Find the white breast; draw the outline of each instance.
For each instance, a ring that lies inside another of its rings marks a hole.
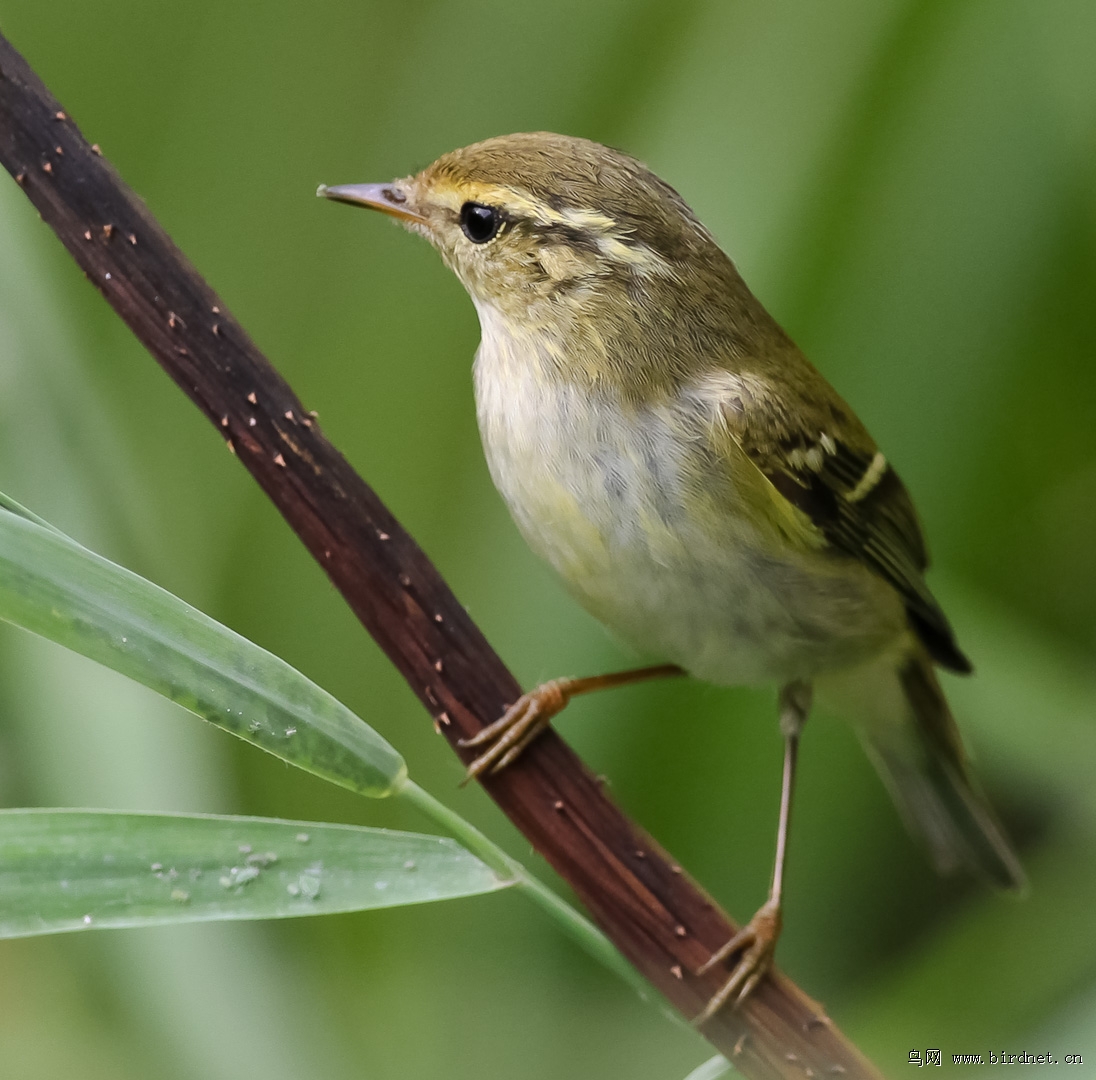
[[[586,391],[561,379],[556,344],[544,335],[514,338],[491,309],[480,309],[483,338],[475,363],[477,413],[490,473],[528,544],[554,567],[575,597],[617,635],[651,658],[673,661],[710,682],[734,684],[784,680],[839,665],[897,629],[897,613],[887,610],[884,629],[876,612],[882,590],[862,587],[863,574],[829,574],[772,556],[771,548],[747,521],[724,508],[735,500],[720,499],[721,514],[698,513],[696,486],[697,425],[703,422],[694,408],[665,406],[637,412],[605,392]],[[716,482],[733,489],[734,479],[724,471]]]

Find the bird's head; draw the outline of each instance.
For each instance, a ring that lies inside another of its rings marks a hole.
[[[605,301],[619,305],[622,295],[636,297],[693,278],[699,264],[727,261],[679,195],[637,160],[593,141],[547,133],[527,133],[497,137],[448,153],[418,174],[387,183],[320,187],[320,196],[382,211],[429,240],[465,286],[478,308],[488,306],[513,318],[545,316],[544,306],[599,309]]]

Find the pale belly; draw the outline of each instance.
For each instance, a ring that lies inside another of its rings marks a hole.
[[[740,515],[726,509],[736,480],[724,464],[715,469],[689,431],[689,420],[667,407],[626,414],[621,406],[558,385],[549,391],[523,369],[484,358],[482,348],[476,364],[477,413],[491,475],[528,544],[552,565],[574,596],[615,634],[646,657],[677,663],[694,675],[717,684],[734,685],[806,678],[868,659],[903,631],[905,619],[894,591],[857,563],[810,553],[786,553]],[[714,502],[702,493],[715,487],[723,488]]]

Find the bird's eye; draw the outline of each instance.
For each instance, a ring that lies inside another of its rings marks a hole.
[[[496,208],[473,202],[465,202],[460,211],[460,222],[463,232],[470,241],[477,244],[483,244],[493,239],[498,233],[502,223],[501,215]]]

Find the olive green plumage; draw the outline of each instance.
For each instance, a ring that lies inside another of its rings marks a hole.
[[[751,293],[729,259],[675,190],[630,156],[582,139],[535,132],[492,139],[445,155],[420,173],[386,185],[328,190],[326,194],[386,210],[432,243],[468,289],[484,332],[475,367],[477,410],[490,470],[522,533],[584,605],[636,649],[716,683],[811,683],[855,723],[905,816],[942,868],[971,865],[1005,886],[1023,880],[1018,862],[972,776],[932,664],[967,673],[971,667],[923,577],[929,560],[911,497],[860,421]]]

